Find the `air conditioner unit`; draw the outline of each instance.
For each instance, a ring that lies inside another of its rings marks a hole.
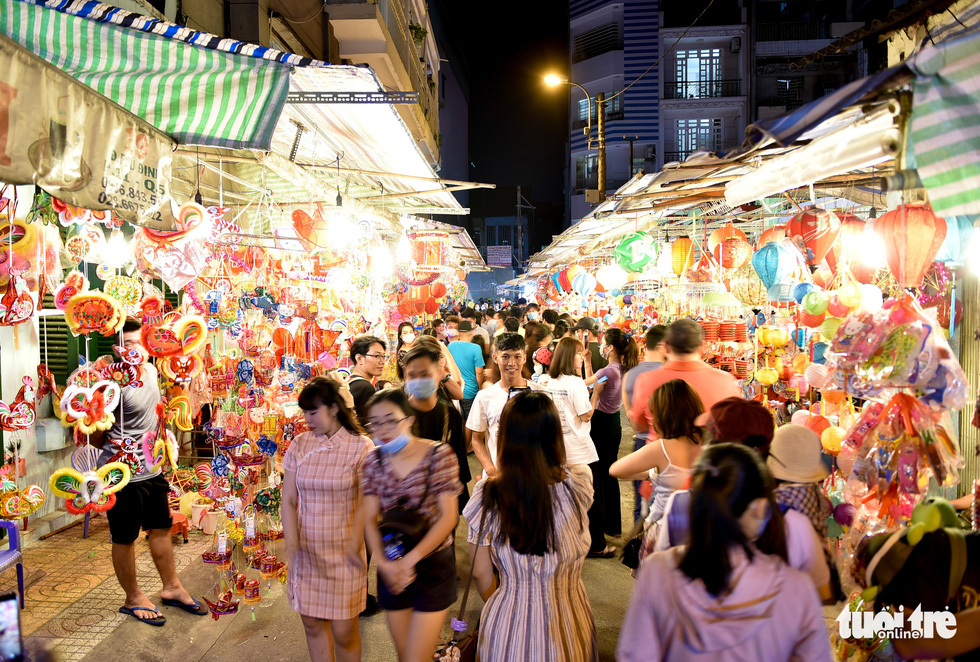
[[[739,53],[741,48],[741,37],[733,37],[730,43],[730,51],[732,54]]]

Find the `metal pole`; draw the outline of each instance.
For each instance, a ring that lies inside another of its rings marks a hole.
[[[604,200],[606,193],[606,169],[605,136],[605,118],[604,93],[600,92],[597,96],[597,115],[598,159],[597,186],[599,193],[599,201]]]

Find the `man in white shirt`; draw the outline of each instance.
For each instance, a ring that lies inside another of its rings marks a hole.
[[[524,338],[515,333],[504,333],[495,338],[492,357],[499,369],[500,379],[497,383],[478,392],[474,400],[465,426],[472,431],[472,446],[477,458],[484,469],[484,477],[490,477],[497,472],[495,465],[497,457],[497,435],[499,422],[502,411],[512,393],[527,390],[543,390],[537,384],[524,378],[521,373],[526,361]]]

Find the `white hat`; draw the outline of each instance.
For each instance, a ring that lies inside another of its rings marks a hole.
[[[802,425],[788,424],[776,429],[769,451],[767,464],[774,477],[779,480],[797,483],[815,483],[821,481],[829,475],[829,471],[821,460],[821,441],[815,432]]]

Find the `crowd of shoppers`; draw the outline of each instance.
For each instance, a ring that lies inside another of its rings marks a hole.
[[[745,397],[733,377],[702,359],[703,333],[691,318],[653,326],[632,337],[619,328],[600,329],[593,317],[576,318],[534,305],[483,311],[465,307],[422,328],[402,322],[393,340],[365,335],[351,343],[348,407],[339,381],[313,379],[298,397],[308,428],[286,453],[282,513],[290,565],[289,602],[302,617],[312,659],[361,659],[356,616],[368,614],[367,566],[377,565],[378,604],[385,611],[399,661],[430,661],[468,568],[456,566],[454,538],[463,534],[469,542],[473,581],[483,600],[477,647],[480,660],[597,661],[598,636],[582,573],[589,558],[611,558],[623,544],[620,481],[633,481],[641,562],[619,639],[618,660],[830,660],[829,636],[820,607],[842,599],[840,574],[825,542],[830,505],[819,484],[826,476],[817,435],[803,426],[777,426],[765,405]],[[619,459],[624,411],[635,433],[630,453]]]

